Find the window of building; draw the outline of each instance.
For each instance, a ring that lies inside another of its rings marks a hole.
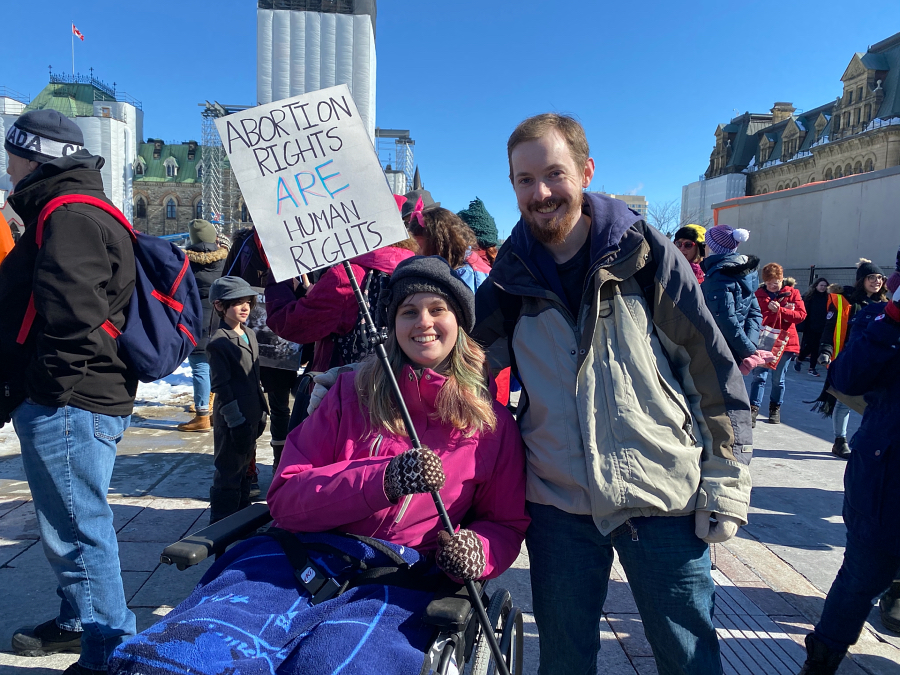
[[[203,169],[202,165],[198,165],[196,169],[197,180],[198,179],[202,179],[203,173]]]
[[[195,219],[203,219],[203,203],[200,199],[195,206]]]
[[[166,219],[177,219],[177,207],[176,203],[174,199],[170,198],[166,203]]]
[[[853,169],[851,164],[849,163],[848,162],[844,168],[844,177],[849,176],[853,174]]]
[[[834,170],[834,176],[832,176],[836,179],[843,178],[842,169],[840,166],[836,166]]]
[[[841,126],[840,121],[841,123],[841,119],[840,115],[835,115],[833,118],[833,131],[836,132],[840,131]]]
[[[844,114],[844,127],[848,129],[851,125],[851,118],[850,113],[849,111]]]
[[[866,104],[864,110],[863,122],[867,123],[870,121],[871,117],[871,106],[870,104]]]
[[[139,197],[136,202],[135,207],[135,218],[146,218],[146,203],[142,197]]]
[[[854,172],[855,174],[859,174],[863,171],[861,162],[857,161],[854,166]]]
[[[863,87],[859,86],[857,90],[857,101],[861,101],[863,97]]]
[[[165,160],[164,164],[166,169],[166,177],[176,177],[178,172],[178,164],[174,157],[170,157]]]
[[[853,92],[851,89],[848,93],[848,99],[847,103],[848,105],[852,105],[853,101]]]
[[[833,173],[831,168],[830,167],[825,170],[824,175],[824,180],[832,180],[833,178]]]
[[[856,108],[855,113],[855,120],[854,125],[859,125],[861,118],[861,108]]]
[[[139,176],[143,176],[145,172],[145,164],[143,159],[139,156],[134,163],[134,167],[135,175]]]
[[[872,159],[871,158],[866,160],[865,165],[865,169],[864,167],[865,172],[869,172],[874,170],[874,163]]]

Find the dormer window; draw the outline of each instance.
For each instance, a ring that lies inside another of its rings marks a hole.
[[[154,144],[153,157],[155,159],[159,159],[161,155],[161,152],[163,144],[162,140],[153,140]]]
[[[146,166],[144,161],[142,157],[138,156],[134,163],[134,171],[136,176],[142,176],[145,174]]]
[[[198,180],[202,179],[203,175],[203,169],[202,165],[198,165],[196,168],[196,175]]]
[[[165,160],[164,164],[166,171],[166,176],[171,178],[172,177],[176,177],[178,172],[178,164],[174,157],[170,157]]]

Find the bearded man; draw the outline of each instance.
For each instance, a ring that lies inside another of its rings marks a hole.
[[[571,117],[545,113],[521,122],[508,141],[510,177],[522,216],[498,254],[492,272],[477,294],[477,323],[473,336],[487,348],[500,339],[523,386],[518,418],[528,457],[527,500],[532,521],[527,534],[535,617],[540,635],[540,675],[596,673],[600,621],[615,549],[623,565],[661,674],[719,675],[722,666],[713,622],[714,588],[710,572],[709,544],[729,540],[746,521],[751,485],[749,462],[752,456],[749,401],[737,366],[704,300],[691,268],[673,244],[620,201],[585,191],[595,173],[583,127]]]

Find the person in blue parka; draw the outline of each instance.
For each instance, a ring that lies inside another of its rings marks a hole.
[[[705,301],[738,364],[756,354],[762,319],[762,314],[755,294],[759,281],[757,269],[760,261],[758,257],[738,254],[737,249],[740,243],[748,239],[750,233],[742,229],[734,229],[727,225],[718,225],[709,229],[706,235],[706,246],[712,254],[701,262],[705,277],[701,287]]]
[[[827,596],[822,616],[813,633],[806,637],[808,657],[801,674],[834,674],[849,646],[856,643],[874,602],[893,582],[900,567],[900,473],[900,288],[885,307],[884,314],[868,322],[845,347],[830,368],[829,377],[838,390],[848,395],[863,395],[867,404],[860,428],[850,441],[852,450],[844,480],[845,490],[843,516],[847,529],[847,542],[842,566]]]

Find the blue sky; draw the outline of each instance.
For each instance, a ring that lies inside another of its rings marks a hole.
[[[458,211],[479,195],[505,235],[519,217],[508,177],[505,141],[520,119],[548,110],[575,114],[585,125],[597,167],[592,189],[643,194],[652,202],[680,200],[681,186],[696,179],[707,167],[716,125],[743,111],[766,112],[775,101],[790,101],[806,110],[834,99],[841,91],[840,78],[853,53],[900,31],[900,3],[867,4],[854,11],[833,0],[795,6],[769,0],[738,3],[656,1],[639,3],[574,0],[565,3],[458,0],[454,2],[380,0],[378,4],[377,47],[377,126],[410,129],[425,186],[444,205]],[[45,0],[39,4],[13,3],[3,9],[3,55],[0,85],[34,96],[46,85],[49,65],[57,72],[71,72],[70,22],[74,22],[86,37],[75,45],[76,70],[85,74],[92,65],[96,76],[143,101],[145,135],[172,141],[200,139],[199,102],[209,99],[230,104],[255,104],[256,42],[256,0],[156,0],[136,3]]]

